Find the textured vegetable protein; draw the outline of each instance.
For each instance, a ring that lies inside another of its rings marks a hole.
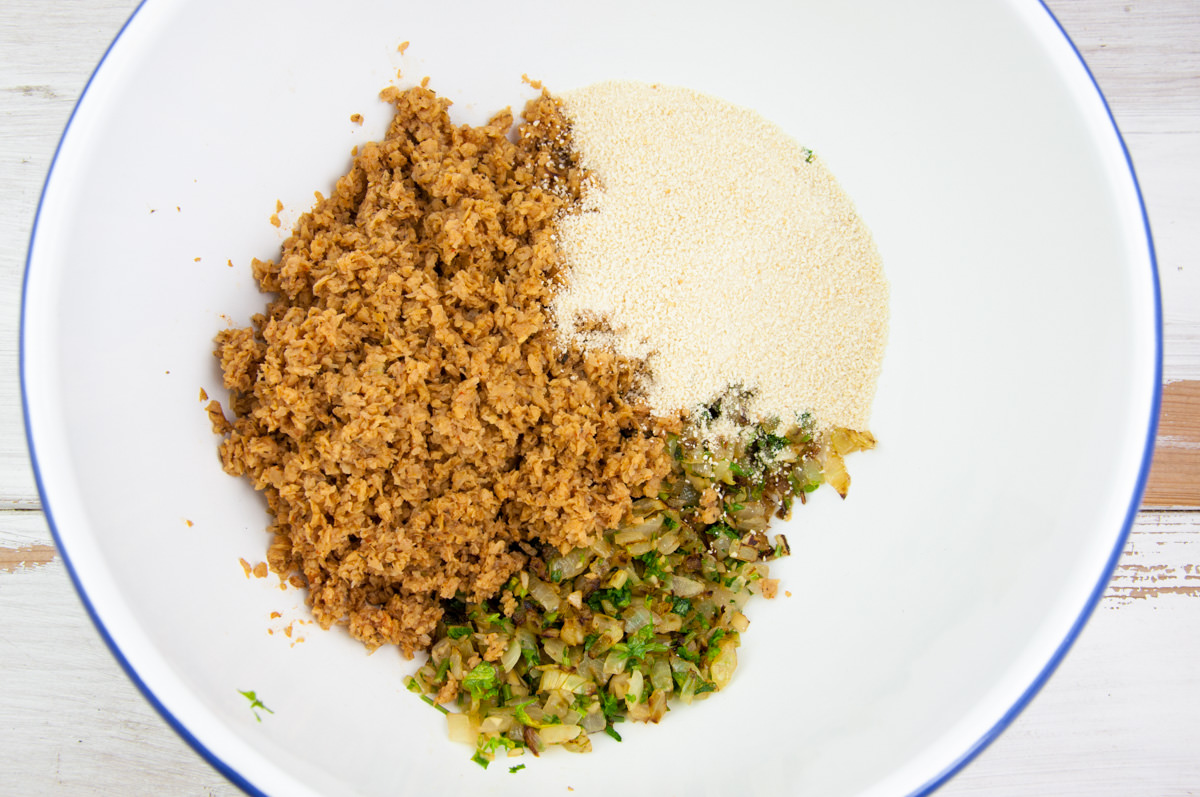
[[[397,111],[384,141],[365,145],[331,195],[300,218],[277,261],[253,261],[259,287],[277,296],[250,327],[221,331],[217,350],[235,417],[231,423],[215,401],[209,406],[227,472],[248,476],[265,495],[274,518],[269,564],[279,574],[303,573],[313,614],[324,628],[340,622],[369,647],[397,643],[407,655],[429,646],[447,598],[489,598],[530,560],[530,540],[561,549],[588,545],[628,514],[633,498],[654,493],[671,466],[659,425],[626,399],[635,384],[635,365],[611,353],[557,350],[545,313],[556,256],[552,220],[578,199],[580,180],[556,101],[546,95],[529,104],[518,144],[507,139],[513,116],[503,111],[483,128],[456,127],[447,116],[448,102],[420,87],[382,93]]]
[[[552,305],[561,344],[611,349],[624,356],[646,359],[653,378],[644,386],[651,410],[664,415],[710,405],[732,389],[749,396],[746,421],[790,420],[807,411],[820,427],[866,428],[886,340],[888,288],[872,236],[824,163],[773,124],[750,110],[686,89],[615,80],[561,95],[582,166],[594,176],[581,213],[562,217],[557,227],[566,278]]]

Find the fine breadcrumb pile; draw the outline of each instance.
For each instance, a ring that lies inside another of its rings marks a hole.
[[[564,218],[558,227],[566,280],[553,303],[561,342],[646,359],[652,375],[645,395],[655,413],[666,414],[712,405],[731,391],[750,400],[742,407],[750,423],[776,418],[788,421],[807,411],[819,426],[866,429],[886,339],[888,289],[871,235],[825,165],[776,126],[753,112],[689,90],[628,82],[604,82],[562,95],[582,165],[596,180],[583,195],[585,212]]]
[[[547,95],[529,105],[518,143],[507,140],[512,118],[506,111],[481,128],[454,127],[447,116],[448,102],[421,88],[383,92],[397,111],[385,141],[365,145],[332,194],[299,220],[278,261],[253,263],[261,289],[278,295],[251,327],[220,333],[217,352],[232,398],[233,422],[211,405],[215,428],[227,434],[220,451],[227,472],[248,475],[266,496],[274,519],[269,564],[281,576],[298,570],[306,578],[313,614],[324,627],[340,622],[369,647],[397,643],[407,655],[429,645],[445,599],[484,600],[527,564],[533,539],[561,549],[587,545],[627,515],[633,497],[655,495],[670,466],[660,423],[627,400],[639,380],[634,363],[611,351],[558,348],[547,311],[557,259],[552,223],[578,203],[582,179],[558,103]]]

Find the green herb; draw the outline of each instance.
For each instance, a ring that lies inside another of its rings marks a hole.
[[[726,629],[716,629],[711,635],[707,643],[706,658],[710,660],[714,659],[719,652],[718,642],[727,635]]]
[[[681,616],[685,616],[692,610],[691,601],[685,598],[672,596],[672,603],[671,612]]]
[[[433,707],[443,714],[449,714],[449,710],[437,703],[431,698],[426,695],[420,695],[420,698],[429,705]]]
[[[521,746],[521,743],[502,736],[494,736],[488,737],[480,736],[477,742],[477,750],[471,760],[487,770],[488,765],[495,757],[497,752],[501,750],[506,752]]]
[[[644,565],[644,578],[654,577],[663,582],[671,574],[663,568],[663,560],[654,550],[634,557]]]
[[[626,608],[630,605],[632,598],[632,588],[628,582],[619,589],[607,589],[594,591],[588,598],[587,602],[589,607],[595,612],[600,613],[604,611],[603,602],[607,601],[616,609]]]
[[[712,535],[717,535],[729,537],[731,539],[740,539],[740,535],[733,529],[725,523],[718,523],[708,527],[708,533]]]
[[[620,710],[620,702],[617,698],[607,691],[602,691],[600,695],[601,710],[610,723],[614,720]]]
[[[604,728],[605,733],[613,738],[618,742],[622,742],[623,741],[621,736],[612,725],[609,725]]]
[[[791,441],[785,437],[767,433],[758,438],[756,442],[758,452],[768,456],[772,456],[781,450],[791,445]]]
[[[485,661],[480,663],[464,677],[462,684],[476,700],[481,700],[496,697],[498,693],[498,682],[496,669],[493,665]]]
[[[534,721],[525,710],[525,707],[532,704],[537,700],[534,696],[512,706],[514,710],[514,717],[524,725],[535,728],[541,728],[542,724]]]
[[[519,764],[509,768],[509,774],[515,773],[526,768],[526,764]]]
[[[447,626],[447,635],[452,639],[458,640],[471,634],[472,632],[468,626]]]
[[[537,667],[540,663],[540,656],[537,646],[521,645],[521,655],[529,667]]]
[[[664,526],[667,530],[672,530],[680,526],[679,522],[669,515],[665,515],[663,520]]]
[[[625,656],[628,661],[634,664],[639,663],[652,653],[660,653],[669,651],[669,647],[654,638],[654,630],[652,625],[647,625],[640,628],[624,642],[614,644],[612,649]]]
[[[244,691],[238,690],[238,692],[250,701],[250,707],[257,721],[261,723],[261,716],[256,709],[261,709],[272,715],[274,712],[263,704],[254,691]]]

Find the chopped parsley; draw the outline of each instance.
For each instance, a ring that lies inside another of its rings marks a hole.
[[[656,640],[654,636],[654,629],[652,625],[646,625],[638,629],[632,636],[628,637],[626,642],[621,642],[613,645],[612,649],[625,657],[630,663],[635,665],[639,663],[652,653],[665,653],[670,649],[667,645]]]
[[[645,578],[655,577],[664,582],[671,573],[663,568],[664,558],[654,551],[651,551],[634,558],[643,564],[644,568],[643,574]]]
[[[587,599],[588,606],[595,612],[600,613],[605,611],[603,604],[606,600],[614,608],[618,610],[629,606],[632,599],[632,587],[627,581],[620,589],[613,589],[596,590]]]
[[[256,709],[261,709],[271,714],[275,713],[270,708],[266,707],[253,690],[247,691],[238,690],[238,692],[250,701],[250,707],[257,721],[261,723],[261,716]]]
[[[484,661],[479,664],[463,678],[462,685],[477,701],[498,696],[498,681],[497,672],[494,666],[488,662]]]
[[[724,523],[718,523],[708,527],[708,533],[712,535],[716,535],[729,537],[731,539],[740,539],[740,535],[728,525]]]

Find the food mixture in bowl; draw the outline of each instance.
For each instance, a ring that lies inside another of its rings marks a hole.
[[[479,128],[453,125],[446,101],[424,87],[384,90],[396,113],[384,140],[361,147],[348,174],[297,223],[278,260],[252,264],[260,287],[275,297],[248,328],[222,331],[216,340],[233,418],[211,403],[223,466],[265,493],[273,519],[268,563],[282,577],[303,579],[313,614],[323,627],[342,625],[370,648],[397,644],[406,656],[430,653],[408,686],[447,713],[451,737],[473,744],[477,763],[556,745],[586,752],[593,732],[620,738],[617,722],[662,720],[673,697],[687,704],[730,683],[751,595],[775,596],[767,562],[789,551],[768,524],[825,481],[846,495],[845,454],[875,445],[865,425],[886,333],[886,285],[870,235],[821,163],[796,144],[756,166],[755,147],[781,148],[778,130],[751,113],[692,92],[635,84],[603,84],[559,100],[546,92],[528,105],[514,143],[508,111]],[[704,169],[673,162],[692,154],[707,158]],[[729,188],[715,202],[706,172]],[[671,138],[678,147],[638,146]],[[687,214],[709,206],[704,220]]]

